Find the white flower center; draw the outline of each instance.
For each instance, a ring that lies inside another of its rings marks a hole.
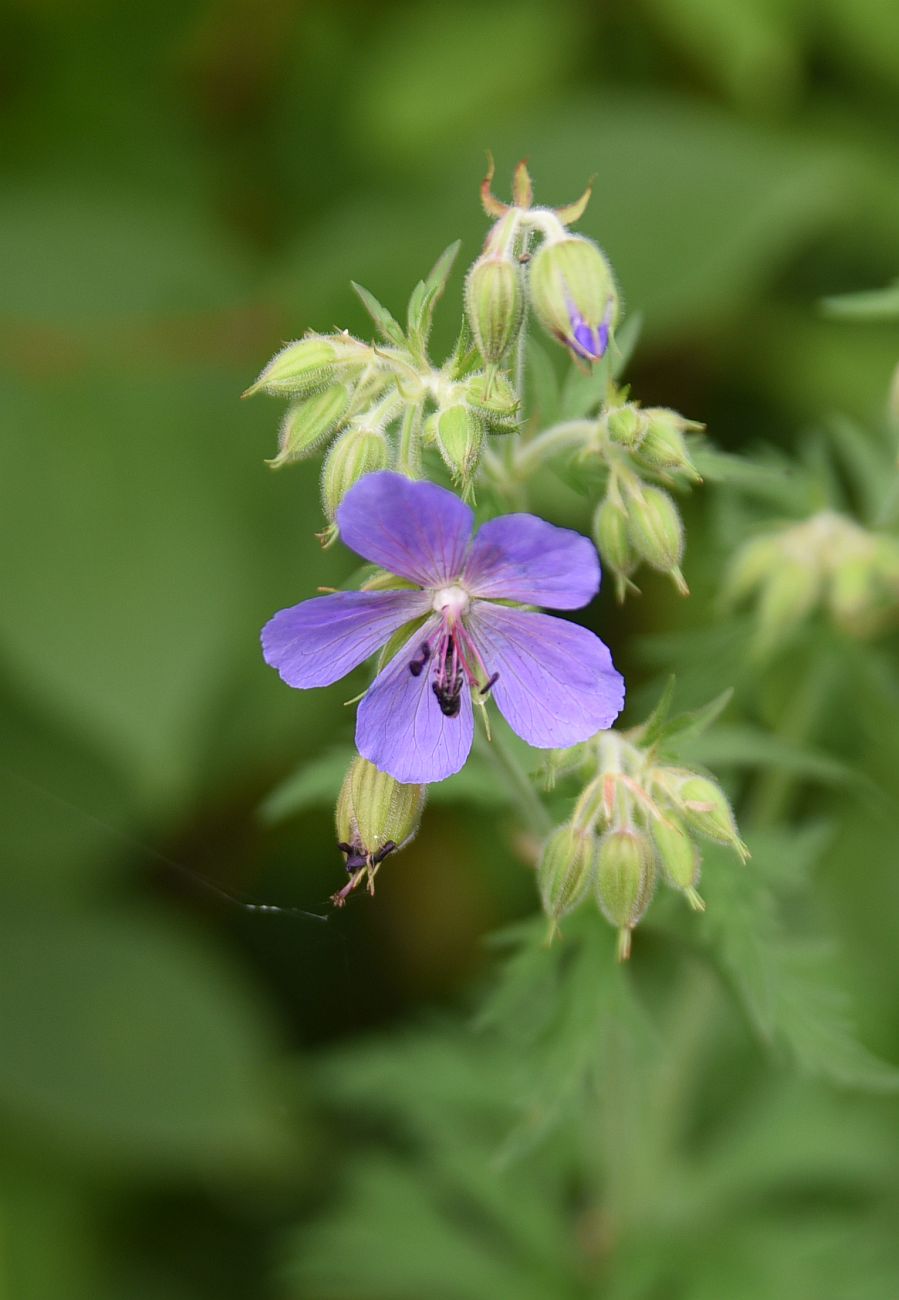
[[[442,613],[451,619],[457,619],[468,613],[470,606],[470,598],[468,593],[461,587],[456,584],[438,589],[434,592],[432,607],[436,612]]]

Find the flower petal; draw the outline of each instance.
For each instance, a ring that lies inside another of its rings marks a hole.
[[[600,581],[600,568],[596,549],[587,538],[569,529],[558,527],[530,514],[511,514],[491,520],[478,531],[465,572],[465,581],[475,596],[496,599],[510,599],[557,609],[573,609],[585,605],[596,595]]]
[[[473,512],[454,494],[432,483],[410,480],[394,472],[383,471],[365,475],[347,494],[338,508],[336,517],[341,537],[345,544],[364,558],[392,573],[431,588],[447,585],[460,575],[468,547],[473,523]]]
[[[499,708],[515,732],[531,745],[540,748],[567,747],[587,739],[613,723],[624,703],[624,680],[612,664],[609,649],[589,630],[553,616],[507,608],[487,602],[475,602],[466,621],[489,673],[500,673],[491,691]]]
[[[468,686],[462,689],[459,714],[453,718],[444,717],[432,689],[432,674],[426,671],[415,677],[409,669],[410,661],[417,657],[419,646],[436,628],[438,620],[434,619],[421,628],[379,675],[359,705],[357,716],[356,743],[360,754],[402,783],[430,783],[440,781],[458,771],[464,764],[471,748],[473,737],[473,710]]]
[[[380,648],[399,627],[426,612],[430,604],[429,596],[419,591],[402,590],[373,592],[342,592],[314,598],[280,611],[262,629],[263,654],[267,663],[278,670],[283,680],[293,687],[304,688],[326,686],[340,679]]]

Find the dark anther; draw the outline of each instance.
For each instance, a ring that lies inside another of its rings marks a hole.
[[[443,715],[450,718],[458,716],[460,709],[460,699],[465,680],[463,671],[457,656],[453,635],[448,634],[441,650],[442,661],[438,668],[437,680],[431,684]]]
[[[487,695],[498,680],[499,676],[499,671],[495,671],[486,683],[480,690],[480,695]]]
[[[461,705],[461,694],[463,679],[460,674],[455,681],[448,687],[443,687],[437,681],[431,685],[443,715],[449,718],[458,716]]]
[[[377,866],[391,853],[397,849],[397,845],[393,840],[388,840],[372,855],[371,862],[372,866]]]
[[[338,842],[338,849],[346,855],[346,868],[349,874],[353,874],[368,865],[368,860],[367,855],[358,848],[344,842]]]
[[[419,658],[410,662],[409,667],[410,671],[414,677],[419,677],[421,674],[430,657],[430,647],[426,641],[420,646],[419,653]]]

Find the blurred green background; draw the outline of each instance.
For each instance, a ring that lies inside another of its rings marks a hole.
[[[749,454],[762,440],[793,448],[798,432],[834,410],[878,426],[899,348],[896,327],[826,320],[819,297],[887,283],[899,261],[899,7],[884,0],[661,0],[422,4],[211,0],[136,6],[101,0],[12,0],[0,18],[0,119],[5,187],[0,213],[0,530],[3,534],[0,945],[0,1295],[17,1300],[288,1300],[300,1296],[742,1296],[745,1275],[746,1296],[895,1296],[896,1106],[803,1084],[762,1058],[733,1009],[714,995],[699,1093],[681,1089],[689,1130],[669,1170],[679,1202],[705,1206],[709,1236],[679,1263],[676,1219],[657,1229],[671,1248],[671,1285],[658,1292],[634,1268],[596,1283],[576,1261],[605,1251],[602,1224],[564,1221],[573,1195],[557,1149],[509,1172],[495,1162],[511,1065],[465,1030],[472,985],[492,979],[484,935],[535,907],[531,880],[509,848],[509,823],[477,805],[436,802],[415,845],[380,874],[378,898],[321,921],[341,874],[326,803],[270,826],[259,803],[293,768],[350,736],[344,685],[310,695],[288,692],[260,660],[257,632],[270,613],[350,571],[345,552],[320,553],[317,466],[269,474],[277,416],[274,404],[236,400],[281,341],[313,328],[367,329],[348,280],[360,280],[396,311],[445,245],[462,237],[462,266],[475,257],[485,228],[476,191],[492,148],[502,194],[516,160],[527,155],[541,201],[565,202],[598,177],[583,229],[602,242],[645,329],[631,374],[636,394],[705,421],[719,446]],[[841,967],[867,1044],[895,1060],[899,1043],[895,864],[859,821],[819,885],[845,950]],[[660,583],[639,606],[601,606],[602,628],[636,689],[652,676],[637,643],[680,617]],[[685,572],[700,594],[692,618],[713,618],[702,538],[711,524],[698,502]],[[419,1106],[418,1131],[402,1138],[431,1171],[412,1173],[377,1145]],[[648,945],[646,996],[685,955]],[[458,323],[459,269],[436,329],[447,345]],[[215,889],[312,914],[247,913]],[[713,1231],[718,1196],[741,1206],[731,1238]],[[523,1215],[516,1236],[499,1221],[511,1201]]]

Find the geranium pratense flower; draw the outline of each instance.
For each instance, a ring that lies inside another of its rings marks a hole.
[[[572,623],[505,603],[538,604],[561,610],[585,606],[598,591],[600,573],[597,553],[588,539],[528,514],[512,514],[489,521],[472,539],[473,513],[456,495],[438,486],[385,471],[368,475],[352,488],[336,511],[342,541],[365,559],[414,584],[414,588],[336,593],[311,599],[276,614],[262,632],[265,659],[294,688],[322,687],[335,682],[383,646],[399,628],[412,624],[405,643],[378,675],[357,709],[356,744],[363,757],[402,783],[427,783],[441,780],[461,769],[470,751],[474,729],[472,696],[482,703],[491,692],[511,728],[537,748],[568,747],[609,726],[623,707],[624,685],[605,645],[590,631]]]

